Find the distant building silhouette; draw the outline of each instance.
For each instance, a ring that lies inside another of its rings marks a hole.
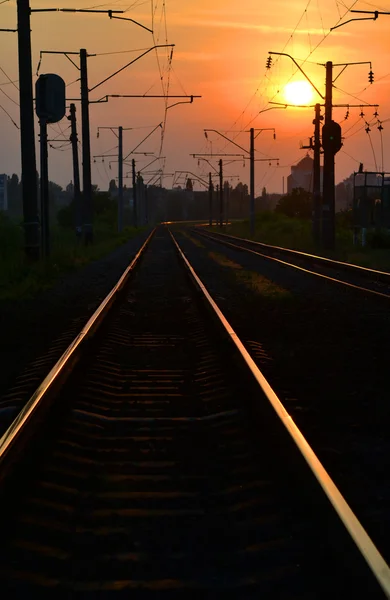
[[[8,178],[6,174],[0,174],[0,211],[7,211],[8,209]]]
[[[312,192],[313,190],[313,159],[307,154],[298,164],[291,167],[291,174],[287,178],[287,193],[291,193],[293,189],[302,188],[307,191]],[[322,187],[323,171],[323,167],[320,168],[321,178],[321,185]]]

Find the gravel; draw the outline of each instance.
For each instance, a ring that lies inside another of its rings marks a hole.
[[[390,519],[388,509],[390,502],[390,443],[389,439],[390,419],[388,367],[388,341],[390,337],[390,323],[389,300],[369,296],[273,262],[196,237],[194,242],[185,235],[178,233],[177,238],[186,255],[239,336],[245,343],[259,366],[354,510],[382,552],[390,557]],[[274,296],[251,289],[236,276],[244,270],[260,274],[287,292],[285,296]],[[224,256],[242,267],[235,270],[210,259],[209,252]]]
[[[0,435],[6,428],[46,374],[55,363],[91,315],[115,284],[149,234],[149,230],[141,233],[106,256],[89,264],[82,269],[63,275],[53,287],[28,300],[0,302],[1,354],[0,389]]]

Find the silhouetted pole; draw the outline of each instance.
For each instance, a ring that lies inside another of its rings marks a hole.
[[[324,148],[323,190],[322,213],[322,236],[324,248],[329,249],[334,249],[335,243],[335,166],[334,153],[328,148]],[[333,63],[329,60],[326,64],[326,79],[325,102],[325,124],[330,124],[332,120],[332,89],[333,85],[332,80]]]
[[[119,125],[118,132],[118,233],[122,232],[123,228],[123,127]]]
[[[136,174],[135,163],[135,159],[132,159],[132,176],[133,198],[133,223],[134,227],[138,226],[137,205],[137,193]]]
[[[315,104],[315,118],[313,122],[315,126],[314,133],[314,142],[313,149],[314,153],[313,172],[313,196],[312,219],[312,227],[313,239],[316,244],[320,244],[321,226],[321,188],[320,165],[320,148],[321,150],[320,133],[321,109],[320,104]]]
[[[90,129],[89,118],[89,97],[87,67],[87,53],[86,49],[80,49],[80,70],[81,92],[82,131],[82,159],[83,181],[83,214],[84,236],[85,245],[93,242],[93,227],[92,223],[93,217],[92,194],[91,169]]]
[[[223,225],[223,191],[224,193],[223,186],[223,162],[221,158],[219,161],[219,186],[220,206],[220,226],[222,229]]]
[[[42,254],[45,258],[49,257],[50,251],[49,226],[49,197],[48,174],[48,153],[47,130],[47,123],[46,119],[40,119],[40,169],[41,173],[40,182],[40,193],[41,215],[41,244]]]
[[[80,186],[80,173],[79,168],[78,145],[77,131],[76,112],[75,104],[71,103],[70,106],[70,115],[68,118],[71,123],[71,134],[70,139],[72,146],[73,172],[74,190],[74,208],[76,236],[80,238],[82,231],[82,210]]]
[[[145,223],[148,224],[149,222],[149,214],[148,195],[148,186],[146,185],[144,186],[145,194]]]
[[[254,139],[254,128],[251,128],[250,131],[250,236],[253,237],[255,229],[255,167],[255,162]]]
[[[29,0],[17,0],[18,55],[19,59],[19,87],[20,109],[20,123],[22,186],[25,253],[27,258],[31,260],[38,260],[40,255],[40,243],[38,209],[38,198],[34,124],[33,93],[31,54],[30,13],[30,5]]]
[[[211,228],[212,224],[212,214],[213,196],[213,190],[212,175],[210,171],[209,176],[209,225]]]

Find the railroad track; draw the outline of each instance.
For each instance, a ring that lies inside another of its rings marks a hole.
[[[0,484],[2,492],[0,582],[6,598],[29,598],[33,592],[49,591],[51,597],[103,598],[107,597],[166,598],[345,598],[350,597],[381,598],[390,596],[390,574],[387,566],[312,451],[192,269],[169,230],[161,227],[149,238],[126,273],[38,389],[0,442]]]
[[[371,269],[295,250],[270,245],[222,233],[205,231],[202,227],[191,228],[192,233],[236,250],[245,251],[252,254],[287,266],[330,281],[381,297],[390,297],[390,273]]]

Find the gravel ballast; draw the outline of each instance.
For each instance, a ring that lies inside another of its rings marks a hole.
[[[1,352],[0,391],[0,436],[29,396],[51,368],[115,284],[151,231],[150,227],[116,249],[108,255],[91,263],[79,270],[63,275],[52,288],[40,293],[32,299],[0,302]]]
[[[389,439],[390,419],[388,367],[388,341],[390,337],[390,300],[369,296],[274,262],[228,248],[187,232],[176,236],[186,255],[239,336],[314,449],[378,546],[388,560],[390,553],[390,520],[388,510],[390,503],[390,446]],[[243,282],[242,271],[265,277],[265,287],[256,291]],[[267,282],[279,287],[287,295],[272,295]],[[224,266],[221,255],[236,264]]]

